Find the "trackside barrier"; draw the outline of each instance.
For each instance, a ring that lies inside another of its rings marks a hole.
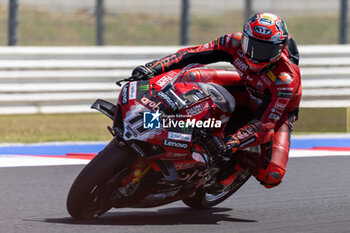
[[[182,48],[178,46],[112,46],[110,47],[0,47],[0,114],[63,113],[90,112],[90,106],[96,98],[106,99],[114,103],[121,89],[115,85],[115,81],[129,77],[133,68],[138,65],[154,59],[161,58]],[[303,97],[301,107],[350,107],[350,46],[344,45],[323,45],[321,46],[299,46],[301,57],[300,63],[302,70]],[[208,66],[222,68],[233,68],[230,63],[216,63]]]

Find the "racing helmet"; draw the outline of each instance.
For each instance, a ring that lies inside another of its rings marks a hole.
[[[268,68],[272,64],[279,60],[283,49],[286,43],[288,36],[288,32],[287,27],[283,19],[276,15],[269,13],[257,13],[244,25],[242,39],[242,50],[245,58],[249,66],[251,71],[256,72],[262,71],[264,68]]]

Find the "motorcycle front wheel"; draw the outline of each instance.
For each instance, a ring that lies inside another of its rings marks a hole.
[[[97,156],[86,165],[75,180],[70,189],[67,199],[67,209],[70,215],[75,219],[82,219],[95,218],[106,212],[114,206],[110,199],[115,185],[118,184],[125,175],[125,171],[129,168],[134,161],[136,157],[129,151],[120,146],[118,142],[113,139]]]

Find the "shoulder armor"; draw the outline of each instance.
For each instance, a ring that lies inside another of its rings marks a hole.
[[[242,46],[241,45],[242,32],[236,32],[238,33],[234,33],[232,36],[232,46],[235,48],[240,47],[238,46]]]
[[[292,77],[290,76],[291,75],[285,72],[281,72],[278,76],[275,82],[277,86],[278,85],[289,84],[292,82]]]

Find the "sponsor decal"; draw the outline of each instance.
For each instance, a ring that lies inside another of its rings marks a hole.
[[[290,98],[292,95],[292,93],[287,91],[278,91],[277,96],[279,97],[286,98]]]
[[[237,58],[236,58],[234,62],[235,67],[236,67],[241,70],[244,71],[245,71],[249,68],[248,67],[241,59]]]
[[[176,141],[169,139],[164,139],[163,141],[163,145],[165,146],[177,148],[182,149],[188,149],[189,147],[189,143],[187,142],[182,142]]]
[[[278,115],[271,113],[269,117],[269,119],[272,119],[278,121],[280,118]]]
[[[276,77],[272,71],[268,71],[267,74],[271,81],[274,82],[275,82],[277,78]]]
[[[282,111],[280,111],[274,108],[272,108],[271,112],[281,115],[282,115]]]
[[[165,75],[156,82],[156,86],[157,85],[161,87],[163,87],[167,84],[173,79],[176,74],[176,72],[169,72],[169,73]]]
[[[255,26],[253,29],[254,31],[260,34],[267,35],[271,35],[272,33],[272,32],[269,28],[261,26]]]
[[[189,115],[194,116],[199,114],[209,109],[209,107],[207,103],[201,103],[203,104],[199,104],[187,109],[186,110],[186,114]]]
[[[137,82],[135,81],[136,82],[132,82],[130,83],[129,92],[129,99],[132,100],[136,99],[137,87]]]
[[[276,109],[281,109],[283,110],[285,108],[289,101],[289,99],[283,98],[277,98],[277,100],[275,106]]]
[[[180,158],[181,157],[186,157],[189,155],[186,153],[169,153],[168,156]]]
[[[148,99],[147,97],[143,97],[142,99],[141,97],[141,103],[145,105],[146,106],[150,107],[153,111],[158,111],[159,109],[159,105],[162,103],[160,102],[157,103],[153,101]]]
[[[214,46],[217,46],[219,44],[218,40],[219,42],[219,38],[218,38],[214,40]]]
[[[161,61],[164,63],[162,64],[166,64],[171,62],[177,58],[182,56],[182,54],[176,53],[174,54],[172,54],[161,59]]]
[[[264,82],[266,84],[269,86],[272,84],[270,80],[264,75],[261,75],[261,78]]]
[[[249,128],[248,128],[244,130],[239,132],[237,135],[237,138],[241,141],[245,140],[246,138],[251,136],[251,135],[255,133],[256,132],[254,132]]]
[[[242,148],[255,142],[256,141],[256,137],[255,136],[251,138],[244,142],[240,144],[240,148]]]
[[[184,133],[188,133],[186,134],[190,133],[190,128],[187,126],[183,127],[185,128],[181,128],[181,131]]]
[[[148,91],[149,89],[149,84],[144,84],[146,85],[138,85],[138,90],[144,91]]]
[[[175,111],[177,109],[177,105],[175,103],[168,95],[161,91],[159,92],[158,92],[157,96],[166,103],[167,107],[168,106],[173,110],[171,111]]]
[[[158,110],[157,112],[144,112],[143,115],[143,125],[144,129],[157,129],[161,128],[161,115]]]
[[[292,87],[280,87],[282,88],[277,88],[278,91],[293,91],[294,88]]]
[[[176,170],[182,170],[194,167],[197,163],[197,161],[193,161],[195,162],[191,162],[187,163],[189,162],[184,163],[186,162],[180,163],[176,163],[175,166]]]
[[[266,25],[268,26],[272,24],[272,20],[269,19],[264,17],[265,18],[260,18],[259,21],[261,24]]]
[[[276,19],[277,18],[273,15],[268,13],[263,13],[265,14],[261,15],[261,18],[267,19],[272,21]]]
[[[191,142],[192,136],[191,134],[187,134],[172,132],[168,132],[168,138],[173,140],[177,140]]]
[[[283,73],[285,72],[281,73],[280,73],[277,80],[276,79],[276,84],[279,85],[284,84],[288,84],[292,82],[292,80],[291,76],[287,73]]]
[[[122,92],[122,105],[128,104],[128,99],[129,93],[128,95],[129,91],[129,84],[127,84],[123,87]]]
[[[274,108],[281,110],[285,110],[284,109],[286,106],[286,104],[283,104],[279,102],[276,102]]]

